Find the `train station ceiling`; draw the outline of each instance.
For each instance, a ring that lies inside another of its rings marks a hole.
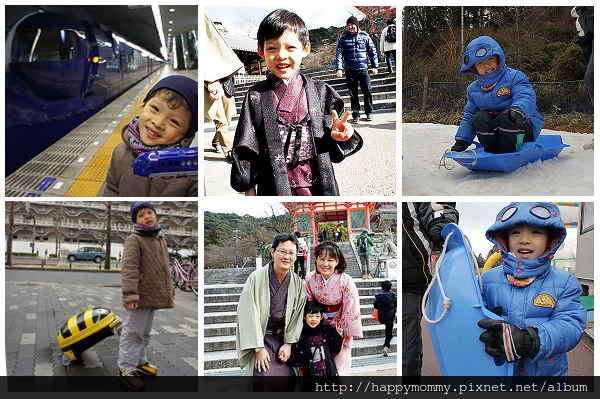
[[[122,5],[78,5],[74,6],[66,5],[5,5],[5,25],[7,29],[25,15],[41,11],[65,14],[74,18],[82,20],[92,20],[102,24],[121,36],[158,56],[164,56],[161,52],[161,41],[159,32],[161,28],[166,44],[170,42],[168,37],[198,29],[198,5],[169,5],[159,6],[162,24],[162,28],[157,27],[151,5],[138,5],[134,6]]]

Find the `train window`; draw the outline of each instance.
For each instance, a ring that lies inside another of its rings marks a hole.
[[[74,31],[57,29],[23,29],[18,31],[16,37],[12,50],[12,60],[23,63],[28,62],[59,61],[66,61],[76,59],[77,43],[76,39],[77,35]]]

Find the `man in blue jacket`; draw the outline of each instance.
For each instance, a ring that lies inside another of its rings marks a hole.
[[[462,58],[461,73],[474,75],[477,79],[467,87],[467,103],[464,108],[464,116],[455,137],[456,141],[450,151],[465,151],[476,136],[487,153],[506,153],[518,151],[524,142],[534,141],[540,134],[544,121],[538,110],[536,103],[536,95],[527,77],[523,72],[507,67],[503,51],[499,44],[489,36],[481,36],[470,42]]]
[[[347,27],[338,42],[336,53],[336,61],[337,77],[342,78],[342,69],[345,69],[346,75],[346,82],[349,90],[352,113],[351,123],[358,123],[360,115],[360,104],[358,96],[358,89],[359,83],[364,96],[364,109],[367,121],[372,121],[373,104],[371,83],[368,71],[368,59],[370,59],[373,74],[377,74],[378,62],[376,49],[373,42],[367,33],[359,29],[358,24],[358,19],[352,15],[347,21]]]

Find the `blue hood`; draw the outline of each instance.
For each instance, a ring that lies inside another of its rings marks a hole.
[[[501,210],[498,214],[495,223],[486,231],[486,237],[500,249],[502,258],[504,263],[503,267],[505,272],[519,278],[527,278],[540,275],[546,272],[551,265],[551,260],[566,237],[566,229],[558,207],[552,203],[538,202],[513,202]],[[519,259],[508,251],[508,230],[521,223],[526,223],[532,226],[545,227],[550,230],[549,251],[536,259]]]
[[[481,36],[471,41],[462,57],[462,64],[460,72],[465,75],[472,74],[478,79],[480,85],[485,88],[494,85],[506,72],[506,63],[503,51],[499,44],[489,36]],[[499,58],[499,64],[497,69],[491,74],[483,76],[478,74],[474,64],[482,61],[496,54]]]

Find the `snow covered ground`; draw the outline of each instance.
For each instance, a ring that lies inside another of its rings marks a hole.
[[[487,171],[472,171],[459,165],[451,159],[445,160],[449,165],[456,165],[451,171],[439,166],[440,157],[454,144],[454,136],[458,128],[457,126],[426,123],[402,123],[402,194],[409,196],[435,196],[444,195],[463,196],[498,196],[517,195],[521,196],[556,195],[567,196],[594,195],[593,185],[594,157],[594,150],[584,150],[583,145],[591,142],[593,135],[547,130],[543,129],[541,134],[560,134],[564,143],[569,145],[555,158],[543,162],[539,161],[529,164],[511,173]]]

